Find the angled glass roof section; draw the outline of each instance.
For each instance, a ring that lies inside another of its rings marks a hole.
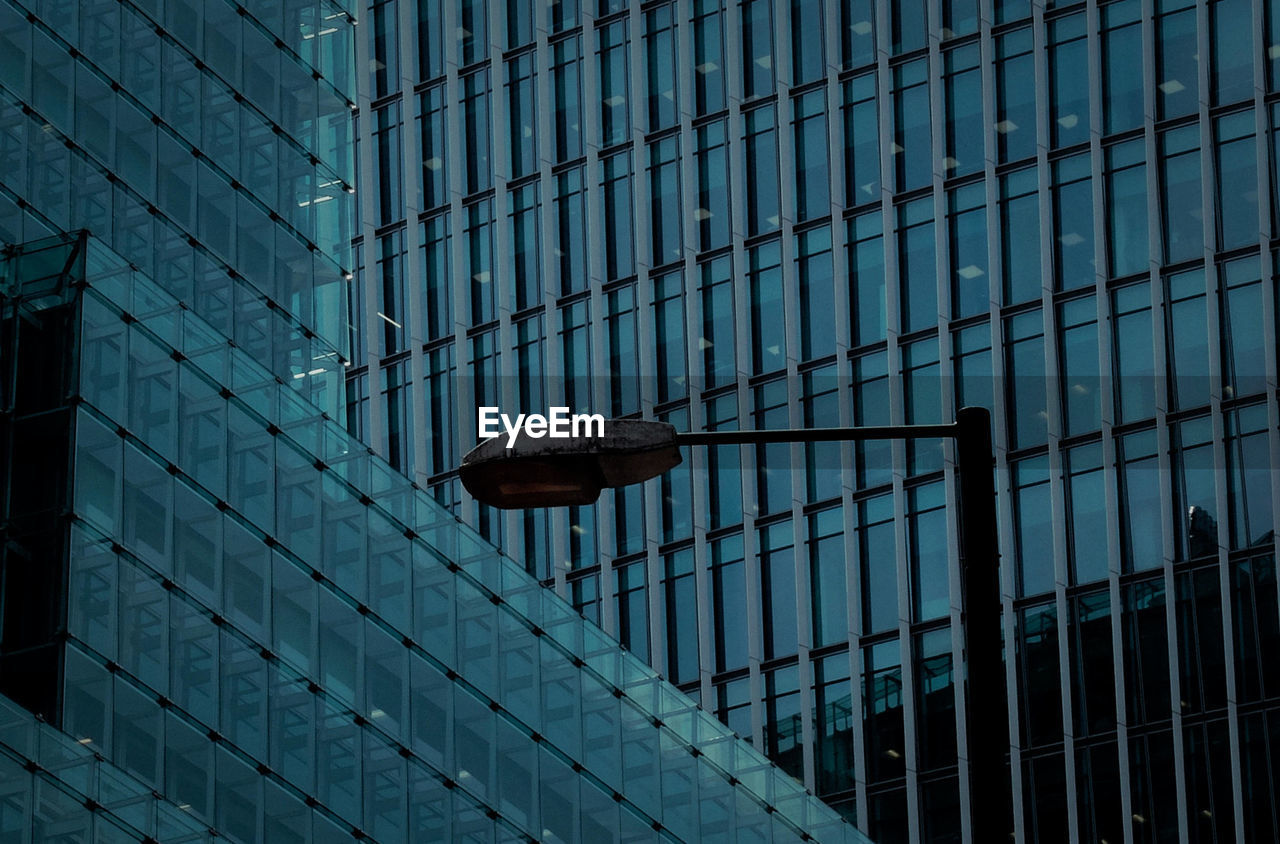
[[[561,659],[636,707],[652,728],[652,752],[674,745],[685,748],[697,765],[699,789],[703,798],[722,791],[727,802],[753,804],[801,840],[869,842],[862,833],[747,743],[552,592],[359,441],[149,279],[94,238],[80,234],[76,242],[83,253],[82,287],[128,323],[134,323],[176,353],[175,358],[195,368],[224,389],[224,396],[260,417],[263,423],[303,453],[329,482],[346,485],[354,496],[392,522],[410,544],[412,565],[449,570],[514,617],[518,624],[499,624],[495,636],[548,642]],[[59,264],[51,258],[30,265],[44,268],[29,273],[21,268],[7,283],[37,283],[35,276]],[[27,245],[22,252],[34,254],[68,239],[56,238]],[[662,816],[662,795],[653,795],[652,807],[637,799],[640,809]],[[450,668],[459,668],[454,654],[431,654]],[[495,689],[495,703],[515,705]],[[27,267],[23,261],[9,261],[10,267]],[[419,643],[430,654],[433,643]],[[508,711],[521,718],[518,705]]]
[[[17,813],[24,813],[32,829],[52,825],[70,834],[70,827],[93,832],[94,841],[118,840],[155,841],[177,844],[214,841],[214,832],[183,810],[155,793],[152,788],[103,759],[95,749],[65,734],[6,697],[0,697],[0,791],[6,800],[6,816],[14,820]],[[110,836],[108,832],[121,836],[122,840]]]

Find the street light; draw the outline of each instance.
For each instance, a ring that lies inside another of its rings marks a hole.
[[[1001,601],[998,573],[998,547],[990,413],[984,408],[962,407],[951,424],[757,431],[678,432],[670,424],[644,420],[609,420],[601,437],[532,437],[522,430],[511,440],[501,437],[485,440],[465,456],[459,470],[463,485],[477,500],[505,510],[592,504],[604,488],[641,483],[681,463],[680,446],[955,438],[960,492],[960,560],[962,576],[962,618],[966,647],[970,793],[973,841],[983,843],[1007,841],[1011,827],[1010,780],[1004,759],[1009,737],[1000,623]]]

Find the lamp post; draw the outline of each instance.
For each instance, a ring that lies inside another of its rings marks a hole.
[[[945,424],[758,431],[677,432],[670,424],[645,420],[611,420],[605,424],[603,437],[532,437],[521,431],[511,439],[497,437],[483,441],[465,456],[459,468],[463,485],[477,500],[504,509],[583,505],[595,502],[603,488],[639,483],[666,472],[681,462],[680,446],[951,438],[956,441],[960,499],[960,562],[962,578],[962,624],[964,629],[971,815],[974,844],[1007,841],[1011,829],[1010,778],[1003,759],[1008,745],[1008,718],[1000,623],[1001,600],[998,573],[998,547],[990,413],[984,408],[968,407],[958,410],[955,423]]]

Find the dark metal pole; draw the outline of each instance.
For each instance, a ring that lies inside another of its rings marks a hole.
[[[676,445],[717,445],[846,441],[927,438],[948,438],[957,436],[959,428],[953,423],[927,425],[869,426],[858,427],[768,430],[746,430],[676,433]]]
[[[999,844],[1008,840],[1011,829],[1010,779],[1005,760],[1010,741],[1001,624],[1001,598],[998,570],[998,547],[992,440],[990,414],[985,408],[961,408],[956,415],[957,462],[960,496],[960,560],[962,575],[963,619],[967,676],[967,724],[970,777],[970,801],[974,844]]]

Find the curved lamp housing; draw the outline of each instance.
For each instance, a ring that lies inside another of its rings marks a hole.
[[[530,437],[522,428],[509,448],[507,435],[484,440],[464,457],[459,468],[461,481],[469,493],[482,502],[503,509],[586,505],[595,502],[603,488],[639,483],[667,471],[681,462],[676,429],[670,424],[648,420],[610,419],[605,424],[603,437]]]

